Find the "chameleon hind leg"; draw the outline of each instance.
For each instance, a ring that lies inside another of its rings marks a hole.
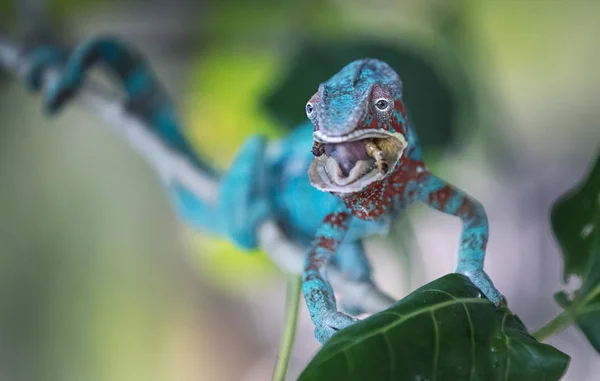
[[[258,247],[257,228],[272,215],[271,207],[272,203],[269,198],[270,191],[267,166],[265,161],[266,145],[266,137],[255,135],[245,141],[227,173],[221,178],[218,197],[216,205],[218,210],[225,218],[225,231],[229,238],[239,246],[245,249],[253,249]]]
[[[198,229],[224,235],[241,248],[248,250],[258,248],[257,230],[264,221],[271,216],[271,203],[268,197],[269,193],[268,172],[265,162],[266,140],[263,136],[256,135],[246,140],[243,144],[228,171],[219,179],[218,194],[214,195],[214,202],[200,199],[186,188],[175,183],[167,185],[170,196],[176,207],[179,216],[192,226]]]
[[[218,235],[226,235],[226,221],[225,217],[215,206],[208,203],[186,188],[176,183],[167,184],[167,194],[175,208],[177,217],[183,220],[186,224],[195,229]]]

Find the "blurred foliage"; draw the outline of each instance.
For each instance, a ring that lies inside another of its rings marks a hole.
[[[570,357],[551,346],[539,343],[531,336],[519,318],[506,308],[498,308],[481,296],[481,292],[464,276],[451,273],[418,289],[388,309],[359,322],[335,334],[316,355],[300,377],[298,381],[322,381],[336,379],[348,381],[389,380],[407,381],[422,380],[453,381],[458,380],[555,381],[560,379],[567,369]]]
[[[304,105],[316,91],[320,83],[325,81],[347,64],[355,60],[368,57],[379,59],[387,63],[399,73],[403,82],[404,98],[412,121],[415,125],[423,148],[443,147],[455,144],[454,124],[456,120],[456,100],[449,85],[438,74],[430,61],[423,57],[423,53],[409,46],[393,45],[386,45],[380,42],[333,41],[325,43],[318,40],[310,40],[302,43],[295,56],[290,59],[291,67],[284,80],[265,99],[266,106],[276,119],[286,125],[293,127],[306,119]]]
[[[565,290],[557,293],[555,297],[560,306],[567,310],[568,318],[574,320],[596,350],[600,353],[600,155],[594,166],[584,181],[559,199],[553,207],[551,214],[551,222],[554,233],[563,251],[564,263],[564,271],[563,276],[565,283],[571,275],[581,278],[581,285],[571,298]]]
[[[0,1],[0,31],[5,30],[15,21],[16,15],[16,2],[4,0],[5,1]]]
[[[50,0],[47,1],[50,17],[58,19],[64,18],[75,15],[84,11],[100,7],[106,8],[110,7],[114,7],[120,3],[116,0],[104,0],[100,1],[94,0]]]
[[[245,52],[217,48],[213,50],[203,51],[200,57],[190,64],[189,88],[190,92],[184,100],[187,133],[200,150],[204,152],[222,167],[226,167],[232,160],[240,145],[251,135],[259,134],[271,137],[281,137],[285,131],[281,130],[276,122],[265,113],[260,102],[260,95],[273,79],[273,73],[278,71],[279,58],[266,51],[262,52],[254,50]]]
[[[176,238],[176,226],[165,201],[161,211],[162,192],[153,174],[143,174],[130,165],[131,149],[109,144],[116,139],[87,113],[68,111],[55,121],[43,119],[40,103],[15,82],[7,91],[0,93],[0,114],[3,118],[0,127],[0,208],[2,215],[0,222],[0,337],[0,380],[89,380],[168,380],[169,354],[166,349],[174,333],[188,338],[193,331],[188,327],[173,327],[175,320],[186,321],[190,306],[190,273],[187,277],[177,267],[178,252],[183,252]]]
[[[341,27],[341,16],[338,11],[339,5],[332,1],[310,0],[303,1],[289,0],[256,0],[251,2],[236,0],[221,0],[210,5],[211,15],[200,28],[208,34],[214,42],[224,45],[234,44],[243,41],[252,43],[252,39],[258,39],[269,46],[274,40],[283,39],[295,42],[299,36],[314,30],[325,30],[332,34]]]
[[[234,295],[242,293],[262,287],[270,283],[269,281],[273,275],[277,274],[279,270],[261,250],[245,251],[234,246],[229,240],[222,238],[209,237],[197,232],[189,232],[194,235],[193,243],[195,250],[190,250],[191,262],[202,278],[214,287],[228,292]]]

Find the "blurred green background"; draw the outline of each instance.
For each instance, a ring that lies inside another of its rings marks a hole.
[[[49,40],[69,46],[98,33],[116,34],[145,54],[180,108],[189,138],[225,169],[244,139],[259,132],[274,138],[283,136],[304,118],[304,105],[319,84],[352,59],[370,56],[388,61],[403,77],[406,100],[432,169],[482,201],[490,217],[491,237],[486,268],[517,314],[533,331],[559,311],[551,296],[560,286],[561,258],[547,222],[551,203],[583,175],[600,145],[600,90],[599,1],[378,0],[374,1],[219,1],[165,0],[77,1],[5,0],[0,3],[0,31],[23,41]],[[0,76],[0,381],[107,380],[269,380],[276,353],[283,313],[285,277],[260,253],[245,254],[224,240],[190,230],[178,222],[152,170],[96,117],[75,106],[53,119],[43,118],[40,97],[28,94],[12,76]],[[391,237],[371,239],[367,244],[378,283],[396,297],[453,270],[460,226],[457,220],[416,205],[394,228]],[[565,380],[598,380],[600,359],[577,330],[569,329],[549,341],[573,358]],[[318,347],[304,304],[289,376],[294,379]]]

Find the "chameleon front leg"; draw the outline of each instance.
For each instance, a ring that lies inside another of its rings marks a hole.
[[[319,342],[324,343],[336,332],[352,324],[356,319],[337,311],[336,301],[332,287],[325,278],[323,274],[332,256],[338,249],[348,229],[351,216],[347,210],[340,209],[327,215],[317,232],[308,252],[303,273],[303,293],[312,320],[315,326],[315,336]]]
[[[267,142],[264,136],[256,135],[246,139],[229,169],[219,180],[218,193],[213,200],[201,200],[186,188],[175,183],[166,185],[179,215],[185,222],[198,229],[225,235],[239,247],[248,250],[259,247],[258,236],[258,229],[268,219],[272,217],[271,207],[272,203],[269,199],[269,189],[268,168],[265,162],[265,155]]]
[[[194,229],[218,235],[226,235],[226,217],[215,207],[214,202],[200,198],[196,194],[180,184],[172,182],[166,185],[166,192],[174,207],[177,217]]]
[[[484,260],[488,237],[488,221],[486,213],[482,205],[464,192],[429,172],[424,172],[419,185],[421,190],[418,194],[421,201],[436,209],[448,214],[460,217],[463,226],[460,239],[458,263],[456,270],[457,273],[467,276],[473,284],[477,286],[490,301],[496,305],[501,305],[507,303],[502,295],[494,286],[490,278],[484,271]]]

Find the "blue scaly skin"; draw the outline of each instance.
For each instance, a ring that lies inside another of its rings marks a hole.
[[[410,202],[421,201],[440,211],[459,217],[464,224],[460,240],[457,272],[466,275],[490,301],[497,305],[505,303],[503,296],[497,291],[483,269],[485,252],[488,239],[488,222],[483,206],[465,193],[429,172],[423,160],[414,128],[409,123],[402,96],[402,84],[398,75],[386,63],[373,59],[364,59],[350,63],[326,82],[322,84],[306,105],[307,115],[314,125],[313,161],[309,170],[310,183],[316,188],[334,195],[341,201],[324,219],[309,250],[303,276],[303,291],[315,328],[315,336],[323,343],[336,332],[353,323],[355,319],[338,311],[333,291],[323,274],[330,258],[338,253],[350,230],[349,226],[356,219],[370,221],[392,221]]]
[[[290,240],[307,248],[329,210],[343,207],[343,203],[337,198],[312,187],[306,174],[313,157],[311,150],[313,127],[308,121],[294,129],[292,133],[283,139],[269,142],[262,136],[253,136],[244,143],[229,170],[224,174],[215,169],[189,144],[182,131],[174,108],[150,68],[141,56],[116,39],[108,37],[98,37],[82,43],[69,55],[49,46],[31,50],[26,58],[29,63],[25,81],[32,90],[40,90],[44,71],[49,68],[61,69],[61,75],[47,85],[44,95],[45,110],[50,114],[55,114],[74,96],[85,80],[87,70],[95,65],[100,65],[114,76],[125,91],[127,110],[142,119],[155,137],[190,160],[198,170],[213,177],[220,184],[216,202],[212,204],[200,198],[180,184],[171,182],[166,184],[166,190],[180,217],[188,224],[195,228],[226,236],[241,248],[253,249],[258,246],[257,227],[268,218],[274,219]],[[353,219],[332,262],[349,281],[372,284],[370,267],[361,240],[368,235],[387,233],[388,225],[385,218],[375,222]],[[364,308],[359,303],[341,300],[344,310],[352,314],[362,313]]]

